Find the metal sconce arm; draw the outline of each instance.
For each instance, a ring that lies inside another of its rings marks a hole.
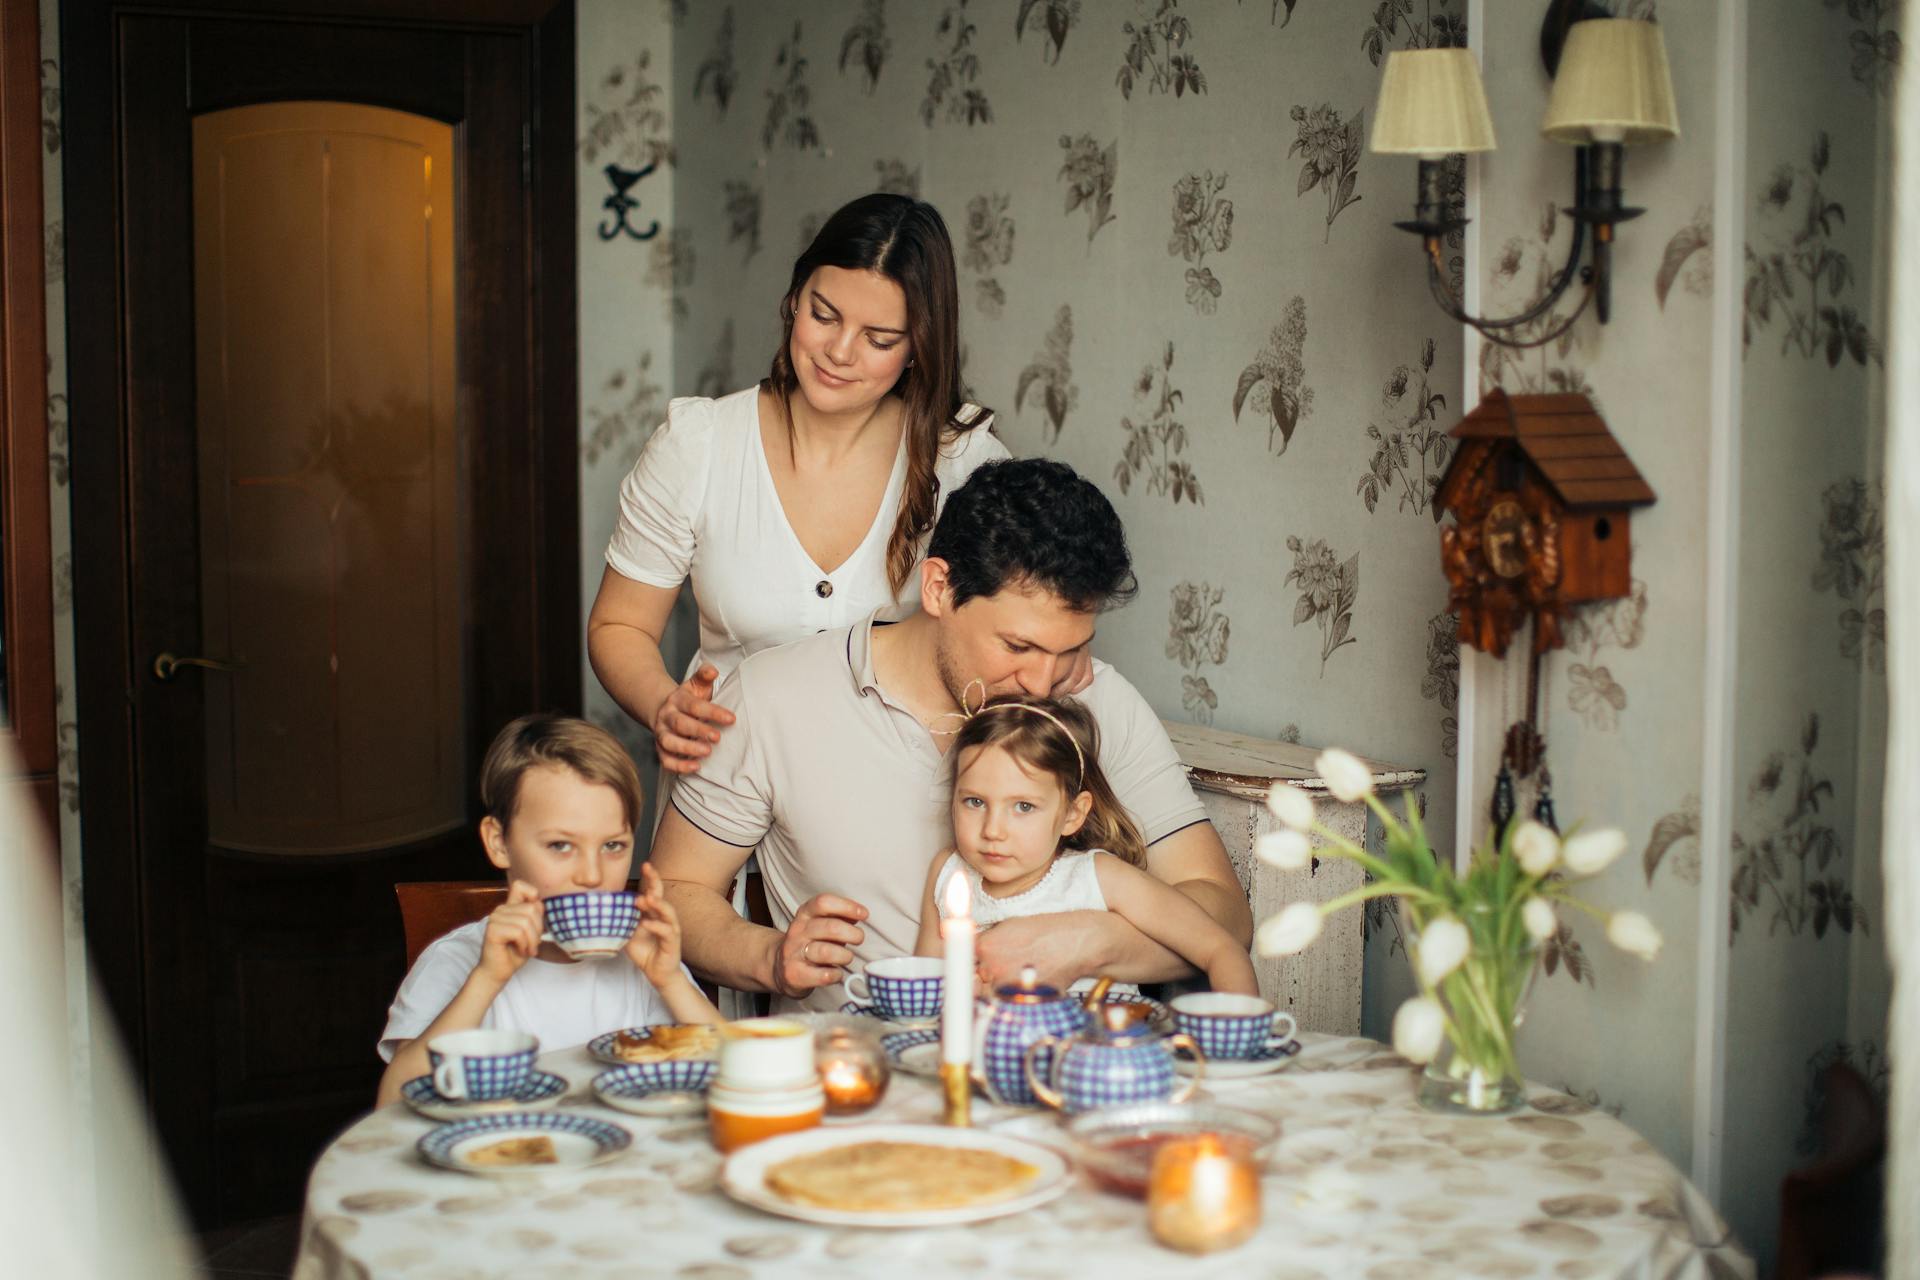
[[[1446,213],[1437,198],[1439,161],[1421,159],[1421,196],[1416,221],[1395,224],[1422,236],[1427,259],[1430,291],[1437,305],[1450,319],[1469,325],[1489,340],[1518,350],[1542,346],[1563,336],[1591,304],[1596,304],[1603,324],[1607,315],[1607,274],[1612,222],[1639,212],[1620,208],[1617,159],[1612,168],[1612,200],[1591,200],[1590,168],[1596,147],[1576,147],[1574,204],[1565,211],[1575,222],[1567,259],[1541,298],[1529,308],[1512,316],[1493,318],[1468,315],[1445,278],[1440,255],[1441,238],[1449,231],[1467,223]],[[1577,277],[1589,286],[1578,307],[1548,333],[1525,341],[1509,338],[1503,331],[1523,327],[1550,313]],[[1594,263],[1581,267],[1590,223],[1594,228]]]

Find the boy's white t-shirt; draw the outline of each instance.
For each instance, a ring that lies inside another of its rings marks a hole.
[[[538,1037],[542,1051],[575,1046],[614,1029],[676,1022],[657,990],[624,954],[568,964],[532,959],[509,980],[478,1025],[531,1032]],[[456,996],[480,958],[486,925],[484,918],[457,929],[432,942],[418,958],[396,993],[377,1051],[389,1063],[402,1044],[422,1034]]]

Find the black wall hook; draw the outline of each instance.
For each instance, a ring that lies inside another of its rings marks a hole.
[[[597,231],[603,240],[610,240],[623,233],[638,241],[646,241],[656,236],[660,230],[658,219],[651,221],[645,232],[637,230],[629,220],[629,215],[639,208],[640,201],[628,192],[640,180],[656,170],[657,164],[649,163],[639,170],[628,170],[614,164],[608,164],[603,171],[613,190],[603,203],[603,207],[613,214],[612,221],[603,220]]]

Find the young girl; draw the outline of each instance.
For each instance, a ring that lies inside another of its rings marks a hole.
[[[1112,911],[1204,972],[1214,990],[1257,995],[1255,974],[1246,951],[1198,905],[1145,870],[1146,851],[1139,833],[1097,766],[1097,725],[1082,705],[1070,699],[1009,697],[993,700],[964,720],[949,751],[954,770],[952,817],[955,847],[937,854],[928,870],[916,953],[927,957],[941,954],[938,907],[953,876],[964,876],[971,892],[971,913],[982,929],[1011,917],[1091,910]]]

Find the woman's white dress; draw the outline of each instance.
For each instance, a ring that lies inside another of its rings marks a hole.
[[[804,550],[781,505],[763,447],[757,385],[720,398],[688,397],[671,400],[666,421],[657,429],[621,486],[619,520],[604,555],[614,571],[629,579],[668,590],[690,581],[699,619],[700,645],[684,674],[710,662],[723,680],[749,654],[854,622],[884,607],[888,618],[903,616],[918,606],[918,575],[910,575],[897,595],[889,588],[885,551],[898,514],[906,477],[906,444],[904,434],[875,519],[855,552],[827,573]],[[936,463],[940,505],[981,464],[1010,456],[990,430],[993,415],[969,403],[958,416],[972,427],[941,447]],[[655,816],[663,815],[673,775],[660,769]],[[744,882],[737,881],[734,906],[745,915]],[[752,1010],[722,1008],[731,1015]]]
[[[907,468],[904,436],[874,521],[856,550],[829,573],[822,570],[803,549],[782,508],[762,445],[757,386],[720,398],[677,398],[621,487],[619,521],[606,550],[607,564],[626,578],[668,590],[690,581],[699,616],[700,646],[686,672],[710,662],[724,678],[750,653],[854,622],[885,606],[891,616],[903,616],[917,606],[918,579],[911,575],[897,596],[887,584],[886,547],[898,515]],[[942,448],[936,463],[941,502],[981,464],[1010,455],[990,432],[991,414],[968,404],[961,418],[980,421]]]

